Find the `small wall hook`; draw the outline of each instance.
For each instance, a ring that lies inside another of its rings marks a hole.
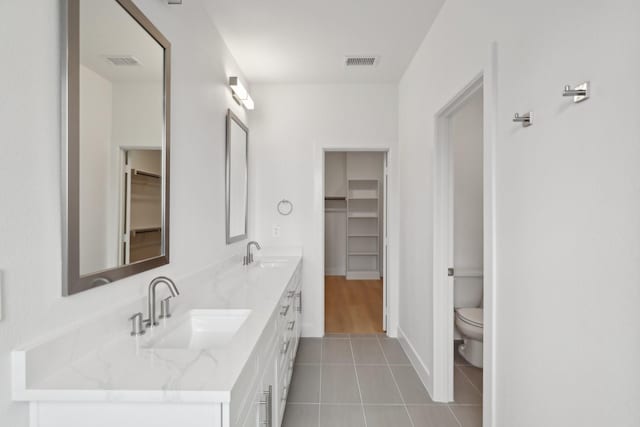
[[[585,82],[581,83],[574,88],[569,85],[565,85],[563,93],[563,96],[568,97],[573,97],[573,102],[578,103],[583,101],[589,99],[590,95],[590,81]]]
[[[517,122],[522,123],[523,128],[524,127],[528,127],[532,125],[533,123],[533,114],[532,112],[528,112],[521,115],[519,113],[515,113],[514,115],[513,122]]]

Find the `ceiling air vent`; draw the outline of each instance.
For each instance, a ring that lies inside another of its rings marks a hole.
[[[110,63],[115,66],[135,66],[140,65],[140,62],[134,57],[130,55],[110,55],[106,56],[106,60]]]
[[[347,56],[345,60],[345,65],[348,67],[371,66],[377,65],[378,61],[378,56]]]

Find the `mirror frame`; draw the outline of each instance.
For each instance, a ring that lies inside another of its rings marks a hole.
[[[62,197],[62,295],[67,296],[113,282],[169,263],[170,188],[170,114],[171,44],[138,8],[129,0],[109,0],[118,3],[164,50],[164,97],[163,102],[164,122],[163,141],[164,156],[162,189],[164,195],[162,218],[163,222],[162,243],[163,255],[145,260],[80,276],[79,219],[79,154],[80,142],[79,127],[80,111],[79,107],[80,93],[79,68],[80,64],[80,0],[62,0],[62,31],[61,88],[62,144],[61,157]]]
[[[226,189],[225,193],[226,215],[226,243],[229,244],[247,239],[248,233],[248,202],[249,197],[248,193],[249,187],[248,159],[249,155],[249,129],[231,109],[228,108],[226,122],[226,158],[225,171]],[[245,145],[246,143],[245,165],[246,193],[244,227],[244,234],[233,236],[230,235],[230,202],[231,178],[231,127],[233,121],[246,133]]]

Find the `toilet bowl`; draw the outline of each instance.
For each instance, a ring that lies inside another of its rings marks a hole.
[[[456,311],[455,322],[456,326],[463,337],[463,343],[458,347],[458,351],[463,358],[475,367],[482,368],[483,356],[483,308],[458,308]]]

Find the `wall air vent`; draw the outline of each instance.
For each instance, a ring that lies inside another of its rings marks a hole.
[[[105,57],[108,62],[115,66],[135,66],[140,65],[140,62],[134,57],[130,55],[109,55]]]
[[[348,67],[373,66],[376,66],[380,59],[376,56],[347,56],[345,59],[345,65]]]

